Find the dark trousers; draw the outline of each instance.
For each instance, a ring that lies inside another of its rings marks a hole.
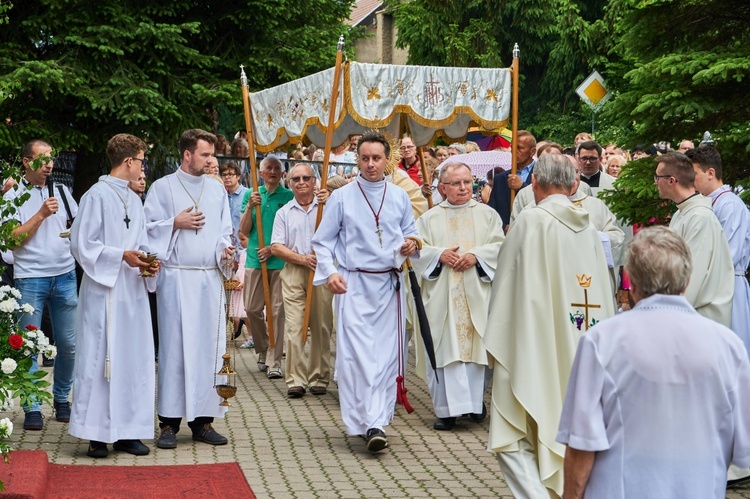
[[[159,423],[159,428],[162,429],[166,426],[171,426],[174,430],[175,434],[178,433],[182,418],[168,418],[158,415]],[[187,423],[193,433],[197,433],[205,424],[214,422],[214,417],[198,417],[194,420]]]

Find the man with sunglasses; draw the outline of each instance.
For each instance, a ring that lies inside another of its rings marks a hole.
[[[32,140],[23,146],[22,159],[25,174],[21,183],[8,191],[4,199],[12,199],[26,193],[30,196],[12,217],[20,223],[12,233],[13,237],[23,237],[19,245],[13,249],[15,264],[15,285],[22,295],[22,302],[32,305],[35,312],[19,316],[19,325],[40,327],[45,301],[49,304],[55,343],[58,352],[54,365],[52,390],[56,420],[67,423],[70,419],[70,405],[68,399],[73,381],[75,346],[75,326],[78,298],[74,259],[70,250],[70,240],[59,235],[67,230],[68,222],[77,215],[78,207],[66,185],[54,183],[51,178],[53,168],[52,147],[43,140]],[[43,430],[41,403],[37,402],[24,407],[25,415],[24,430]],[[65,208],[59,210],[58,196],[67,200],[70,216]],[[38,371],[37,358],[33,358],[31,372]]]
[[[330,336],[333,325],[332,308],[332,293],[323,285],[313,287],[309,322],[310,332],[310,352],[305,356],[302,326],[306,304],[310,272],[315,272],[317,260],[311,249],[311,240],[314,233],[319,203],[324,203],[329,195],[325,190],[316,191],[316,176],[308,164],[298,164],[290,171],[288,179],[295,198],[278,210],[275,217],[271,242],[271,253],[285,262],[280,274],[284,306],[285,324],[284,340],[286,353],[285,374],[289,398],[301,398],[308,390],[314,395],[325,395],[330,379]]]
[[[677,204],[677,211],[673,214],[669,227],[679,234],[685,241],[690,250],[693,268],[685,294],[686,299],[699,313],[728,327],[731,327],[732,304],[734,289],[734,272],[729,244],[720,224],[712,209],[710,199],[700,194],[696,189],[694,183],[696,174],[690,159],[681,153],[672,152],[659,156],[654,179],[661,199],[669,199]]]

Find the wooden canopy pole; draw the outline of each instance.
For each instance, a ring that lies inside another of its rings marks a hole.
[[[250,100],[247,77],[244,71],[244,66],[241,65],[241,84],[246,128],[249,153],[248,156],[250,167],[253,192],[259,192],[258,173],[258,169],[256,164],[253,129],[252,124]],[[270,292],[270,284],[267,265],[266,261],[261,261],[262,280],[264,293],[269,344],[272,349],[275,345],[275,336],[273,324],[273,317]],[[259,249],[265,248],[261,211],[260,209],[255,209],[256,218],[255,222],[257,230],[259,242]]]
[[[425,196],[427,200],[428,204],[428,209],[434,208],[433,201],[431,192],[432,180],[431,178],[428,178],[428,174],[426,164],[425,164],[423,152],[421,147],[417,147],[417,152],[420,163],[421,172],[422,172],[423,183],[427,184],[430,188],[430,192]]]
[[[512,77],[512,139],[511,143],[512,163],[511,172],[514,176],[517,171],[517,142],[518,120],[518,93],[519,71],[519,58],[520,52],[517,42],[513,50],[513,57],[511,69]],[[510,188],[510,204],[511,210],[513,205],[515,196],[515,191]]]
[[[338,40],[336,60],[329,111],[324,150],[323,164],[321,170],[321,188],[325,188],[323,182],[326,181],[331,150],[336,114],[336,105],[338,97],[340,77],[342,66],[344,47],[344,35],[342,34]],[[301,334],[303,345],[307,340],[307,335],[312,305],[312,301],[314,289],[313,283],[314,279],[314,272],[309,272],[306,294],[306,300]],[[317,229],[321,222],[323,211],[323,204],[318,202],[315,228]]]

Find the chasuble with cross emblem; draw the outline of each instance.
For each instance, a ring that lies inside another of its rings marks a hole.
[[[492,286],[487,329],[482,342],[495,362],[488,450],[501,453],[517,451],[525,439],[534,450],[543,484],[558,494],[562,494],[564,446],[555,441],[560,414],[569,376],[579,339],[589,325],[615,315],[615,306],[604,251],[596,230],[590,223],[588,212],[575,208],[565,195],[555,194],[546,198],[538,205],[522,211],[500,249],[497,274]]]

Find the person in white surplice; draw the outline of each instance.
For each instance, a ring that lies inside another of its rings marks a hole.
[[[312,245],[317,257],[314,285],[326,283],[333,294],[337,321],[336,380],[338,384],[342,417],[348,435],[365,435],[368,450],[376,453],[389,445],[383,428],[392,420],[397,399],[397,384],[402,388],[406,357],[405,324],[405,296],[402,276],[398,270],[406,257],[418,254],[421,244],[415,227],[411,204],[406,192],[386,181],[384,173],[390,153],[388,141],[378,132],[367,132],[360,140],[358,146],[359,175],[354,181],[335,191],[329,200],[320,225],[312,240]]]
[[[212,428],[213,417],[223,417],[226,412],[214,387],[225,382],[225,377],[215,375],[221,367],[221,358],[226,349],[225,295],[220,271],[228,278],[233,266],[225,264],[232,258],[234,249],[229,241],[232,231],[231,214],[224,187],[203,174],[205,165],[213,155],[217,137],[198,128],[182,133],[179,146],[182,163],[177,171],[154,182],[147,196],[145,210],[150,247],[163,263],[157,283],[158,321],[159,337],[158,410],[161,432],[156,444],[160,448],[176,448],[176,438],[182,418],[186,418],[194,440],[214,445],[226,445],[227,439]]]
[[[441,171],[438,188],[445,201],[416,220],[416,227],[424,243],[419,259],[414,262],[415,271],[422,277],[422,294],[435,348],[437,371],[426,368],[427,378],[437,419],[432,427],[437,430],[452,430],[458,417],[468,413],[477,422],[484,420],[487,414],[484,402],[485,376],[488,360],[482,341],[487,325],[488,307],[492,281],[495,275],[499,250],[504,237],[501,218],[495,210],[472,199],[472,173],[468,166],[460,163],[446,165]]]
[[[107,153],[112,166],[110,174],[103,176],[82,198],[76,219],[71,228],[71,252],[84,270],[76,322],[77,346],[72,412],[69,428],[70,435],[91,441],[86,455],[100,459],[108,455],[107,443],[113,443],[113,449],[136,455],[147,455],[150,450],[139,439],[153,439],[154,390],[155,386],[154,349],[146,285],[138,270],[150,266],[138,258],[147,248],[147,236],[142,205],[139,198],[129,187],[129,182],[138,180],[147,147],[142,140],[127,134],[117,134],[107,143]]]
[[[725,326],[699,315],[683,295],[691,275],[691,251],[679,235],[665,227],[645,228],[635,236],[627,251],[625,267],[631,281],[631,295],[637,304],[632,310],[601,322],[588,331],[579,342],[568,385],[556,440],[566,446],[564,468],[564,498],[571,499],[584,497],[614,499],[637,498],[725,498],[727,467],[731,461],[744,468],[750,465],[750,361],[741,340]]]
[[[615,313],[614,298],[610,282],[604,248],[587,212],[574,206],[568,197],[575,183],[576,170],[563,155],[549,154],[539,159],[532,174],[532,183],[536,206],[522,211],[502,244],[489,303],[488,325],[483,338],[483,344],[494,361],[492,397],[488,451],[495,453],[508,486],[515,497],[557,497],[562,493],[564,446],[555,441],[563,399],[578,340],[591,326]]]
[[[732,306],[735,283],[731,253],[727,239],[717,218],[711,208],[711,201],[694,188],[695,171],[691,161],[683,154],[671,152],[658,157],[654,180],[658,188],[660,198],[673,200],[679,209],[673,214],[669,227],[679,234],[690,248],[693,268],[691,277],[685,293],[686,299],[700,314],[731,328]]]

